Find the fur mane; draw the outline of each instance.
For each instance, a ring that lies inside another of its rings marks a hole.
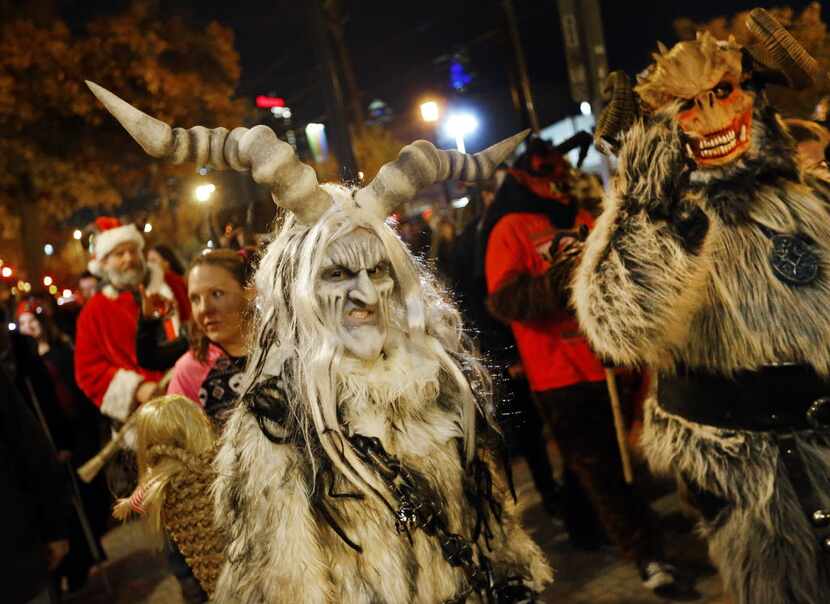
[[[278,377],[289,390],[284,398],[287,405],[285,428],[297,442],[304,443],[313,476],[318,471],[319,451],[315,451],[315,443],[319,443],[326,459],[363,492],[382,497],[382,489],[373,475],[359,461],[344,438],[338,412],[341,389],[336,377],[346,361],[334,335],[333,329],[316,299],[315,288],[326,249],[332,242],[358,228],[364,228],[376,234],[389,258],[396,284],[389,306],[390,335],[412,347],[415,354],[438,366],[441,386],[448,399],[459,402],[456,413],[463,430],[466,459],[472,459],[475,443],[475,410],[486,413],[493,407],[490,377],[464,333],[459,313],[423,266],[417,261],[389,226],[355,204],[349,188],[333,185],[323,185],[335,200],[331,208],[312,226],[300,224],[290,215],[284,216],[259,266],[255,279],[258,294],[253,331],[256,335],[245,377],[246,396],[269,378]],[[466,359],[463,369],[456,359]]]

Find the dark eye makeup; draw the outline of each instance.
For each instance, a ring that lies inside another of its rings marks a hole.
[[[730,83],[726,82],[721,82],[713,88],[716,98],[721,99],[728,97],[733,91],[733,87]]]

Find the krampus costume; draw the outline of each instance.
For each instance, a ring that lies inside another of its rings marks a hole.
[[[830,598],[830,364],[830,187],[797,166],[792,139],[763,94],[764,83],[804,87],[818,74],[816,63],[768,13],[755,9],[747,21],[759,44],[741,48],[733,40],[718,42],[706,32],[669,50],[663,46],[632,91],[625,74],[613,74],[613,100],[598,124],[597,139],[618,149],[619,172],[575,275],[575,303],[582,326],[597,352],[622,364],[649,364],[659,370],[658,382],[647,408],[643,447],[657,471],[674,471],[702,515],[701,526],[729,591],[740,604],[817,604]]]
[[[150,155],[224,169],[250,170],[255,181],[270,187],[278,204],[287,210],[257,271],[257,315],[245,393],[226,423],[216,464],[215,517],[230,542],[214,596],[217,602],[513,602],[531,601],[552,577],[541,552],[520,526],[505,490],[490,471],[480,427],[491,403],[488,376],[462,335],[458,313],[385,222],[386,215],[425,185],[448,178],[470,180],[489,176],[524,136],[520,134],[474,156],[439,150],[423,140],[409,145],[365,189],[318,184],[313,170],[296,159],[292,148],[266,127],[173,130],[92,83],[91,89]]]

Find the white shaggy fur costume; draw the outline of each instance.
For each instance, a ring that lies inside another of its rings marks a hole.
[[[523,133],[474,156],[438,150],[423,140],[407,146],[367,187],[357,190],[318,184],[312,169],[298,162],[291,148],[266,127],[227,129],[174,129],[142,113],[100,87],[89,84],[94,93],[152,156],[249,171],[257,182],[269,186],[285,213],[256,275],[258,299],[245,394],[227,422],[216,461],[215,510],[217,523],[227,537],[226,561],[213,598],[219,603],[359,603],[528,602],[553,578],[541,552],[518,523],[506,490],[491,471],[487,434],[491,395],[489,378],[463,335],[458,312],[383,219],[398,205],[430,183],[451,178],[470,180],[489,176],[527,133]],[[359,284],[348,292],[337,285],[352,280]],[[379,342],[376,352],[365,352],[367,342]],[[350,332],[348,317],[360,325]]]
[[[752,72],[740,72],[743,52],[733,42],[717,43],[705,34],[670,51],[662,47],[655,64],[641,77],[636,104],[631,89],[617,86],[615,111],[644,102],[645,116],[608,115],[621,127],[618,173],[602,214],[588,240],[574,279],[574,299],[581,324],[598,353],[621,364],[646,364],[659,370],[658,383],[647,405],[643,447],[654,470],[676,474],[694,493],[713,558],[737,604],[817,604],[830,600],[830,559],[811,514],[830,509],[830,433],[826,424],[788,429],[750,429],[688,418],[713,415],[706,406],[728,404],[714,396],[685,399],[682,413],[667,412],[663,385],[683,379],[687,371],[726,383],[740,375],[768,375],[783,363],[811,367],[830,391],[830,193],[828,184],[798,170],[791,140],[777,115],[767,104],[758,77],[765,70],[756,62]],[[689,117],[696,107],[726,121],[727,128],[696,128]],[[730,109],[748,101],[751,113],[751,132],[739,129],[749,115],[731,116]],[[808,514],[794,487],[806,483],[816,505]],[[808,480],[793,477],[787,458],[799,455]],[[777,24],[764,13],[753,11],[751,26],[764,25],[770,32]],[[793,244],[795,238],[810,250],[799,259],[778,246]],[[783,414],[796,396],[783,393],[778,401]],[[810,58],[784,53],[808,71]],[[775,412],[767,418],[751,417],[748,422],[777,422]],[[745,142],[748,147],[735,159],[731,154]],[[779,29],[762,44],[784,37]],[[610,143],[616,133],[597,132]],[[744,66],[754,55],[743,51]],[[775,263],[779,254],[791,264]]]

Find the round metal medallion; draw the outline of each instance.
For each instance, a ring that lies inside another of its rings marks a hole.
[[[772,239],[773,249],[770,257],[770,261],[773,271],[778,279],[792,285],[805,285],[811,283],[817,278],[819,270],[819,259],[817,255],[803,238],[797,235],[774,235]]]

